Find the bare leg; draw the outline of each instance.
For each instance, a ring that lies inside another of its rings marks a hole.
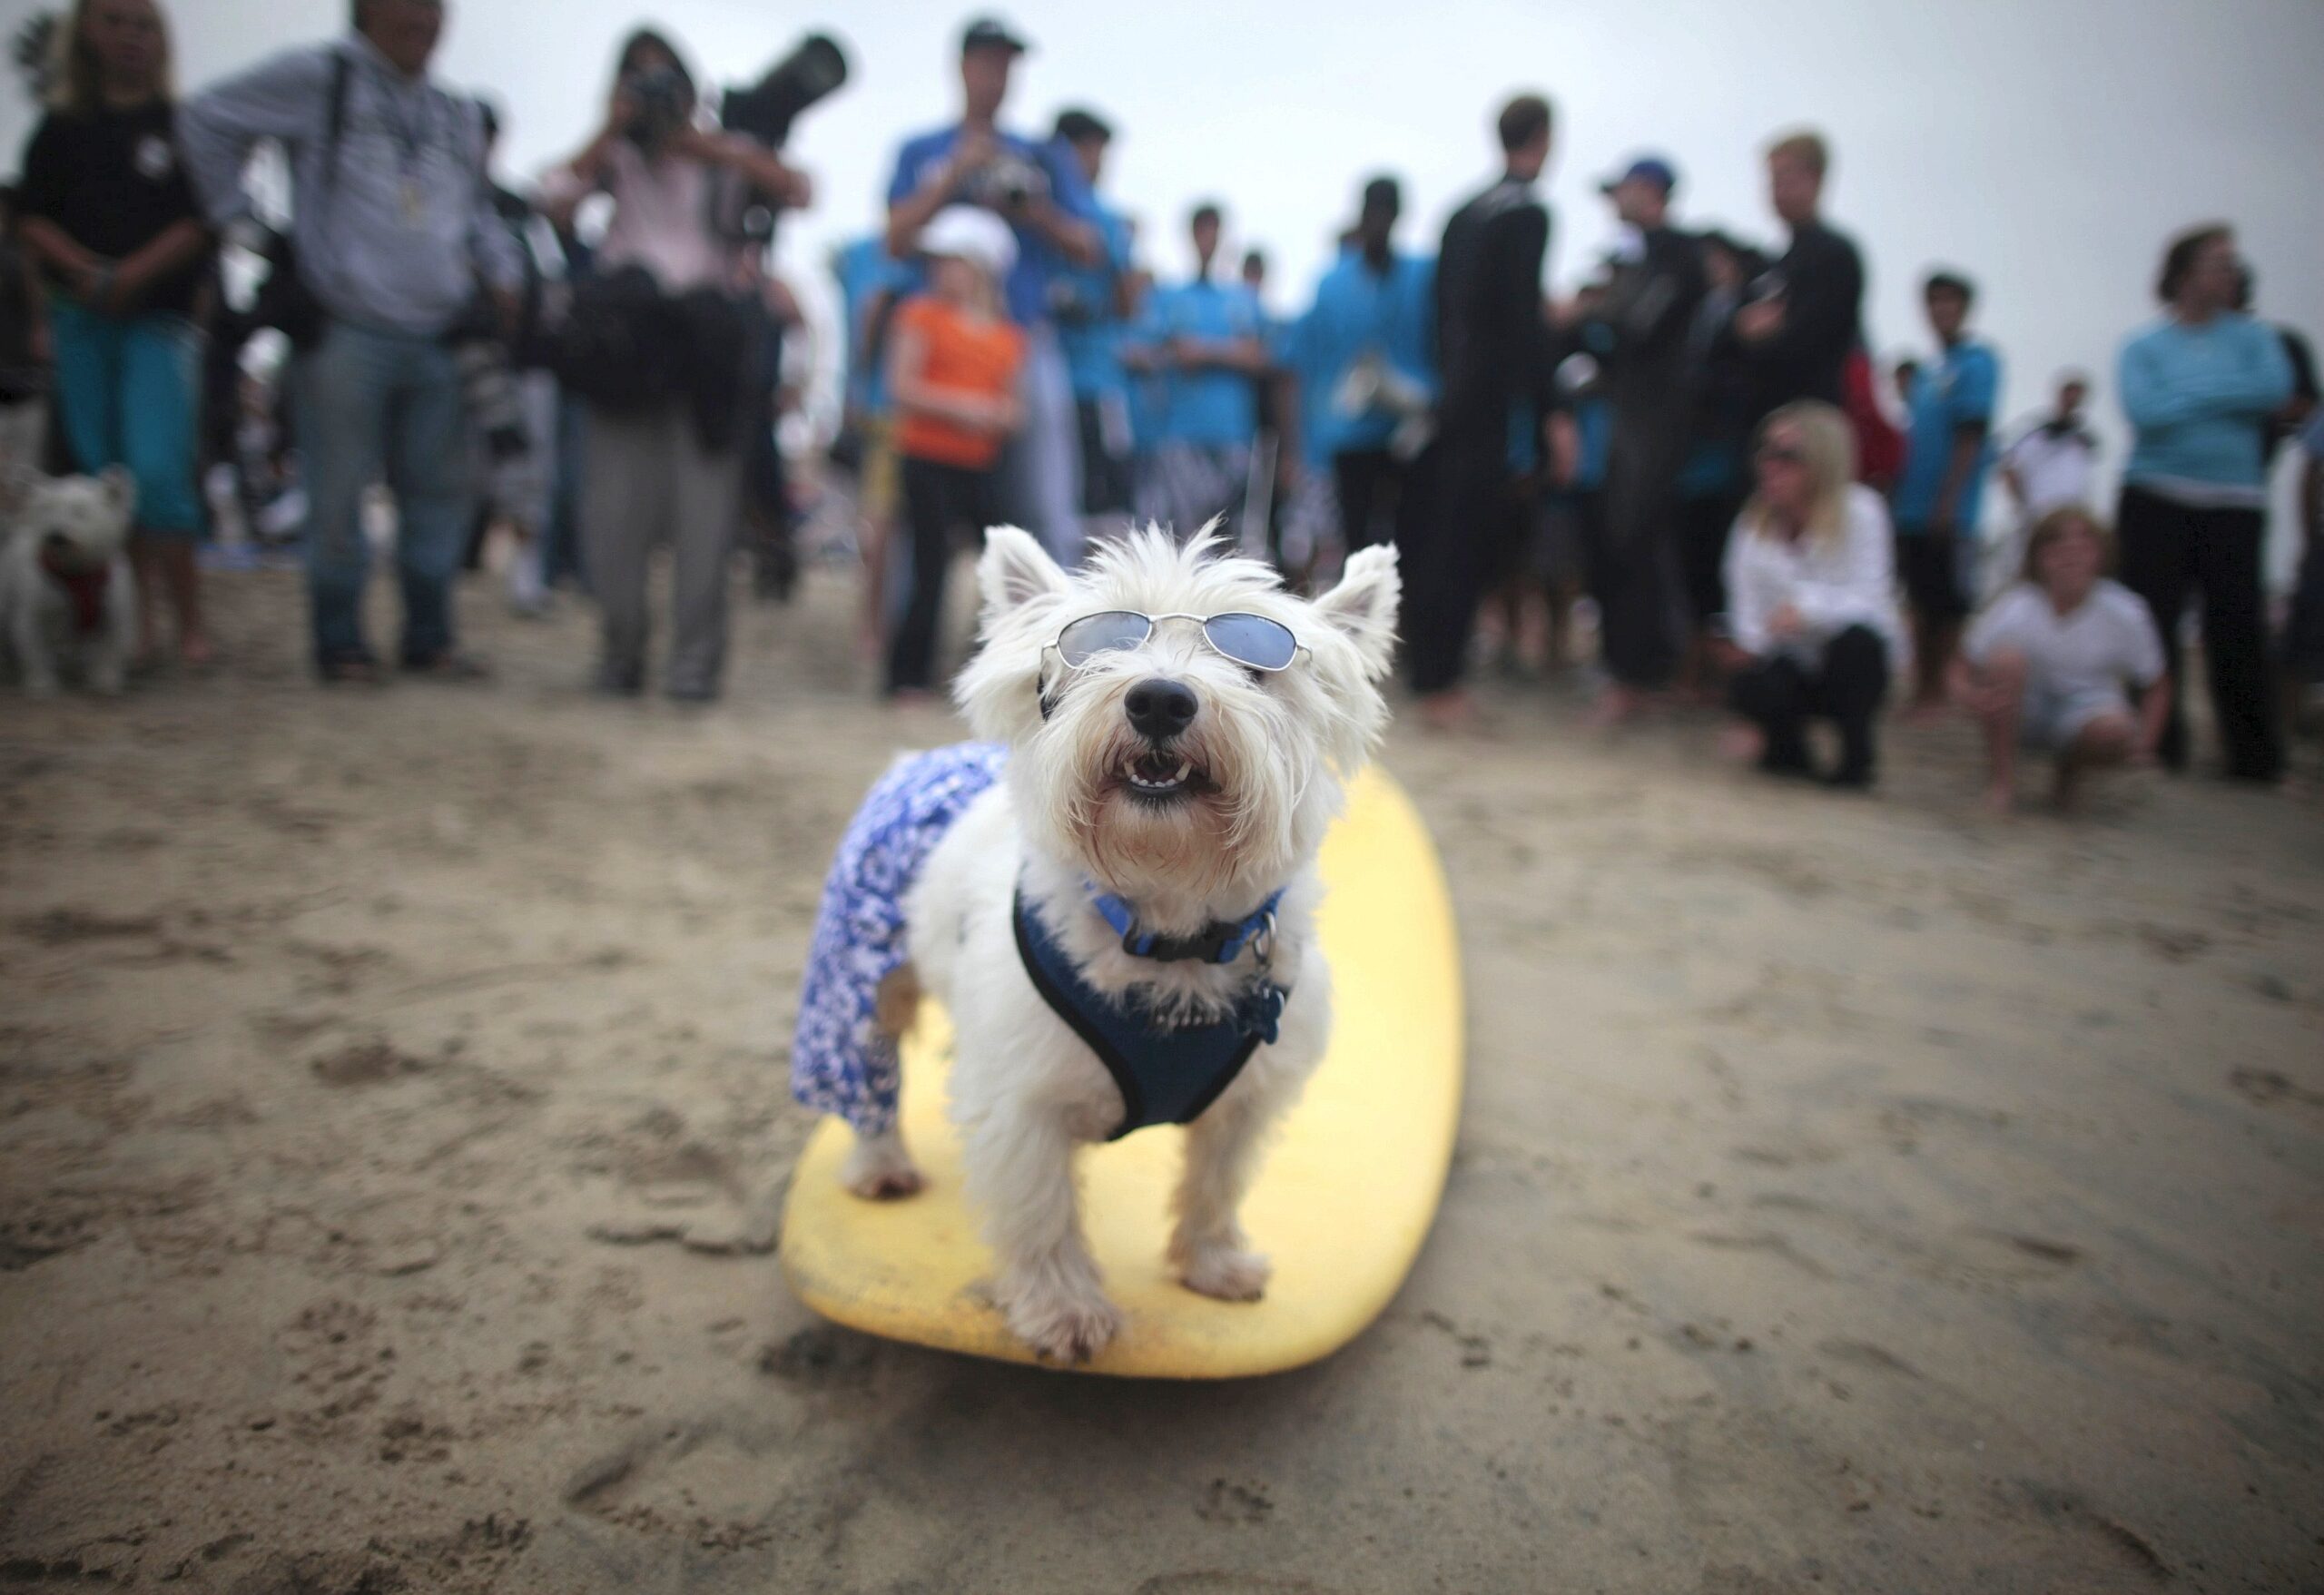
[[[2014,805],[2015,771],[2027,670],[2024,655],[2011,650],[1997,651],[1979,670],[1979,684],[1995,695],[1992,704],[1978,714],[1984,729],[1989,760],[1989,778],[1985,799],[1986,807],[1998,813],[2008,813]]]
[[[196,668],[211,662],[214,652],[203,621],[196,546],[192,538],[172,538],[158,543],[156,563],[160,568],[175,624],[181,661]]]
[[[2093,769],[2120,764],[2128,761],[2136,741],[2137,730],[2127,717],[2110,714],[2096,717],[2084,725],[2059,756],[2053,801],[2061,812],[2073,812],[2078,804],[2083,777]]]
[[[133,532],[129,542],[130,561],[136,579],[134,662],[141,670],[155,663],[162,647],[161,613],[164,585],[162,571],[164,555],[162,540]]]
[[[1204,1114],[1188,1128],[1181,1178],[1172,1203],[1177,1220],[1167,1253],[1183,1285],[1200,1294],[1227,1301],[1253,1301],[1262,1296],[1271,1271],[1266,1258],[1251,1251],[1237,1214],[1256,1168],[1264,1127],[1257,1116],[1248,1111],[1229,1111],[1222,1104]]]
[[[1079,1227],[1073,1164],[1076,1143],[1056,1113],[1015,1105],[968,1127],[963,1150],[969,1194],[985,1216],[985,1230],[999,1264],[993,1295],[1011,1331],[1043,1357],[1064,1362],[1083,1362],[1108,1343],[1121,1327],[1121,1314],[1108,1299]]]

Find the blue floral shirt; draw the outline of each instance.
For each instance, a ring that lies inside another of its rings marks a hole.
[[[895,1042],[879,1033],[875,1012],[880,984],[909,960],[903,905],[930,853],[972,802],[1000,781],[1008,753],[1001,743],[968,743],[901,758],[875,783],[842,838],[824,886],[803,984],[792,1055],[792,1094],[808,1108],[842,1117],[862,1137],[877,1136],[893,1128],[901,1078]]]

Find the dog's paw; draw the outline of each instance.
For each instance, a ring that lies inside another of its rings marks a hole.
[[[1009,1305],[1006,1316],[1011,1331],[1044,1360],[1070,1364],[1087,1362],[1113,1339],[1124,1324],[1121,1312],[1101,1295],[1072,1296],[1045,1296],[1017,1300]]]
[[[923,1188],[924,1181],[900,1137],[892,1134],[870,1139],[859,1138],[842,1167],[841,1177],[845,1188],[859,1197],[872,1200],[896,1199],[913,1196]]]
[[[878,1169],[847,1179],[846,1188],[856,1196],[869,1200],[888,1200],[900,1199],[916,1195],[924,1187],[924,1178],[915,1167]]]
[[[1215,1299],[1235,1302],[1256,1301],[1262,1297],[1271,1276],[1271,1265],[1265,1255],[1229,1246],[1216,1246],[1196,1251],[1180,1264],[1179,1279],[1188,1289]]]

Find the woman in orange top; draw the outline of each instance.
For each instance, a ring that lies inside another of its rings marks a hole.
[[[1015,241],[1009,226],[990,212],[956,205],[935,217],[922,233],[921,247],[930,267],[930,290],[908,300],[896,311],[890,333],[889,389],[899,418],[895,437],[912,551],[909,601],[891,644],[886,686],[897,699],[922,699],[931,693],[945,584],[956,533],[965,528],[980,536],[991,518],[993,466],[1022,414],[1016,387],[1024,352],[1024,334],[1003,315],[999,286],[1014,262]]]

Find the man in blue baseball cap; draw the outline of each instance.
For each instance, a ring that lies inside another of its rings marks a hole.
[[[959,121],[908,140],[900,149],[887,194],[889,253],[899,261],[914,259],[921,232],[940,211],[960,202],[993,211],[1015,231],[1019,252],[1003,286],[1008,314],[1028,335],[1019,389],[1024,420],[1000,463],[1001,511],[1034,532],[1062,564],[1078,564],[1083,543],[1078,429],[1070,373],[1054,323],[1051,287],[1074,267],[1095,265],[1104,257],[1098,208],[1080,167],[1061,143],[1009,133],[999,123],[1016,63],[1031,46],[1014,29],[996,17],[982,15],[969,21],[960,34],[959,65],[962,109]]]
[[[1590,560],[1600,613],[1603,662],[1610,681],[1595,715],[1601,724],[1619,724],[1673,681],[1688,631],[1678,534],[1676,487],[1685,455],[1698,371],[1689,332],[1708,285],[1697,241],[1669,226],[1669,200],[1678,182],[1674,166],[1661,156],[1641,155],[1600,186],[1625,227],[1607,294],[1580,327],[1581,342],[1600,364],[1611,422],[1600,547]]]

